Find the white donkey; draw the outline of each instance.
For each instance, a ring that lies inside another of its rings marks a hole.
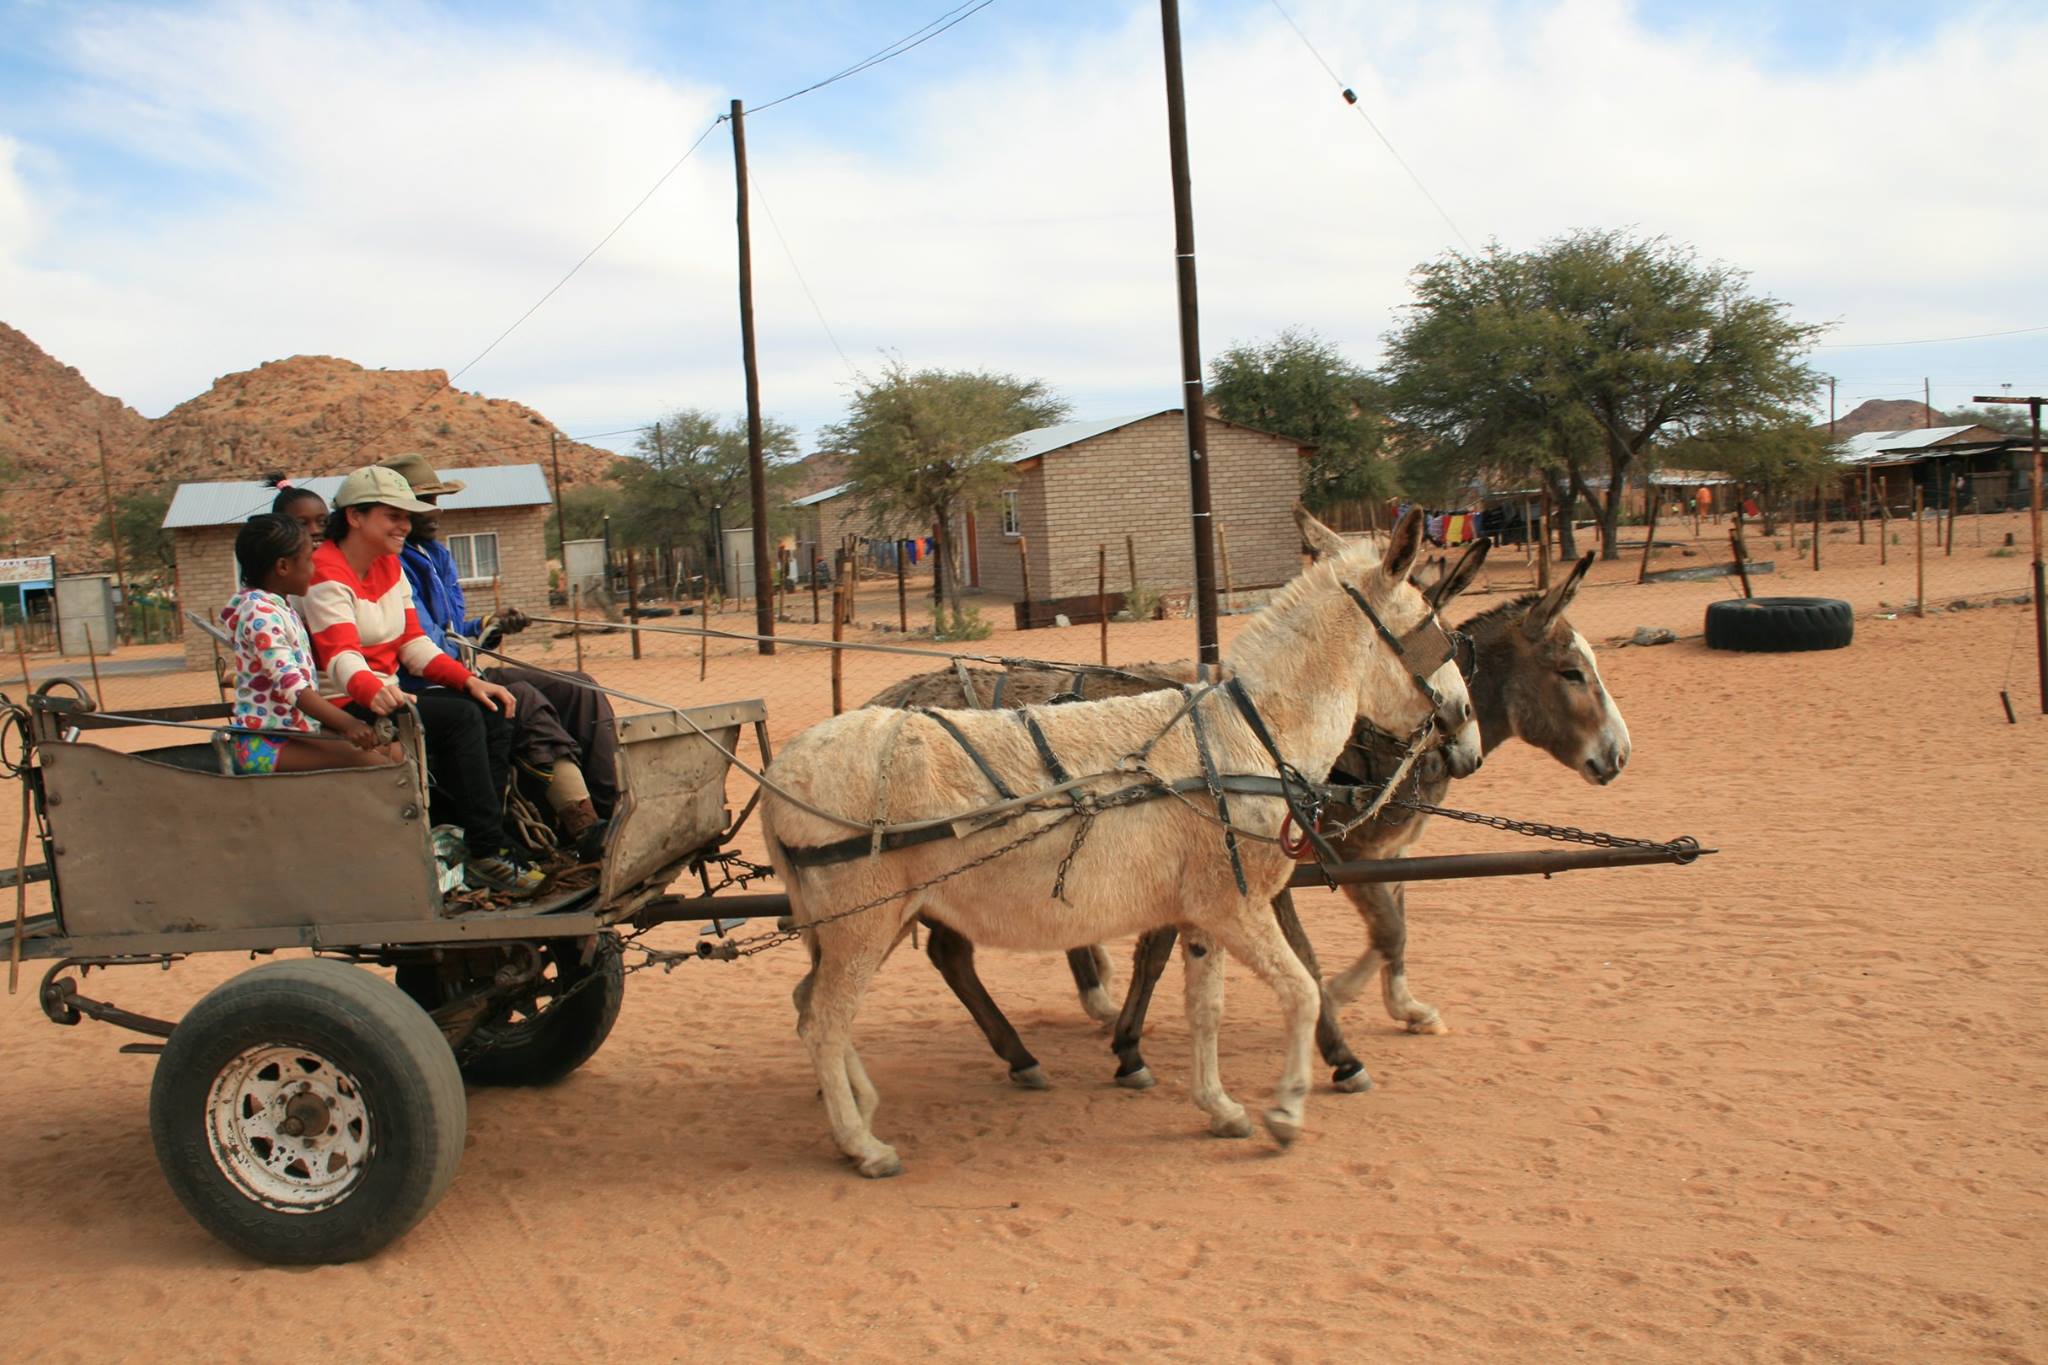
[[[794,738],[770,764],[761,814],[769,852],[814,960],[797,992],[798,1030],[812,1056],[834,1140],[867,1177],[896,1175],[901,1162],[869,1127],[879,1099],[852,1044],[851,1027],[866,986],[913,921],[925,915],[988,947],[1061,950],[1181,925],[1195,1100],[1216,1136],[1248,1137],[1252,1125],[1220,1083],[1216,1053],[1223,992],[1218,945],[1247,964],[1278,996],[1286,1032],[1283,1073],[1264,1122],[1277,1142],[1288,1144],[1302,1127],[1320,988],[1284,939],[1269,905],[1295,866],[1273,843],[1287,809],[1278,797],[1227,796],[1229,823],[1246,833],[1231,854],[1204,781],[1204,746],[1213,773],[1274,775],[1277,767],[1251,722],[1223,691],[1196,689],[1194,706],[1178,691],[1009,711],[906,712],[862,708],[824,721]],[[1366,542],[1323,560],[1281,591],[1235,642],[1228,660],[1284,761],[1311,782],[1324,779],[1361,717],[1393,734],[1435,735],[1453,772],[1464,776],[1481,763],[1480,738],[1465,687],[1424,596],[1407,581],[1421,538],[1412,514],[1395,528],[1385,560]],[[1194,792],[1115,807],[1089,820],[1074,815],[1063,793],[1005,824],[869,852],[867,834],[849,851],[850,831],[959,816],[996,803],[1002,791],[1033,793],[1054,785],[1057,771],[1080,777],[1087,796],[1125,790],[1144,780],[1130,756],[1145,748],[1144,768],[1168,782],[1192,781]],[[994,857],[987,856],[1055,820],[1061,827]]]

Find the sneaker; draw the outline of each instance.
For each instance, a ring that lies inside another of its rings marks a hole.
[[[505,849],[494,855],[469,857],[464,866],[470,881],[518,899],[528,898],[535,894],[546,880],[546,874],[509,849]]]
[[[586,799],[558,811],[557,817],[563,833],[571,840],[579,863],[593,863],[602,859],[608,825],[599,816],[592,802]]]

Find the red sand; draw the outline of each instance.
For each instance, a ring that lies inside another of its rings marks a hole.
[[[1921,620],[1861,620],[1851,651],[1775,658],[1713,655],[1698,642],[1601,652],[1636,754],[1619,785],[1595,790],[1522,745],[1501,750],[1455,802],[1655,838],[1688,831],[1723,851],[1697,866],[1418,886],[1411,894],[1411,982],[1455,1030],[1442,1038],[1397,1034],[1371,999],[1347,1011],[1348,1035],[1379,1083],[1370,1094],[1313,1096],[1297,1148],[1209,1139],[1187,1096],[1177,967],[1161,986],[1147,1055],[1162,1084],[1143,1095],[1114,1089],[1105,1038],[1080,1015],[1056,955],[984,956],[985,977],[1055,1081],[1049,1093],[1017,1092],[922,958],[901,952],[879,979],[857,1031],[905,1177],[864,1183],[835,1154],[787,1002],[800,951],[635,977],[613,1040],[580,1074],[550,1092],[472,1091],[469,1150],[449,1196],[411,1236],[367,1264],[291,1272],[250,1265],[190,1223],[157,1174],[144,1118],[150,1060],[114,1052],[128,1034],[48,1026],[25,992],[0,1017],[0,1264],[11,1358],[685,1358],[1335,1358],[1343,1356],[2034,1360],[2048,1353],[2040,1236],[2048,1209],[2042,1022],[2048,722],[2038,718],[2022,611],[2010,606]],[[783,735],[825,710],[824,664],[719,654],[700,689],[691,654],[603,670],[683,701],[766,694]],[[1695,634],[1709,585],[1590,587],[1573,617],[1597,641],[1647,623]],[[1225,1079],[1249,1104],[1277,1073],[1277,1030],[1266,992],[1237,970],[1224,1034]],[[94,979],[131,1008],[174,1013],[245,962],[220,958]],[[1864,610],[1911,595],[1910,539],[1903,576],[1852,561],[1769,586],[1850,596]],[[1309,893],[1302,908],[1327,962],[1363,946],[1358,921],[1334,894]],[[1944,582],[2007,593],[2024,583],[2024,561],[1959,552]],[[1185,654],[1185,622],[1116,629],[1119,659]],[[985,647],[1091,658],[1096,634],[1085,627]],[[1420,852],[1500,847],[1507,836],[1438,826]],[[2007,726],[1995,700],[2017,638],[2020,726]],[[894,663],[853,668],[852,702],[903,670]]]

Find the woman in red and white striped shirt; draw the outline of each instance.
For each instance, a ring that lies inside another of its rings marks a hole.
[[[504,830],[501,796],[509,769],[510,728],[505,722],[517,705],[509,690],[476,676],[442,651],[420,629],[398,554],[411,528],[410,512],[427,509],[397,471],[370,465],[350,473],[336,494],[325,541],[315,550],[313,582],[304,602],[315,662],[362,713],[387,716],[408,702],[395,679],[400,668],[436,685],[413,697],[424,732],[430,779],[449,816],[463,828],[468,854],[466,868],[472,880],[515,895],[532,895],[545,879],[515,848]]]

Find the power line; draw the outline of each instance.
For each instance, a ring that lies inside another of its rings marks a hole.
[[[1354,90],[1336,72],[1284,7],[1276,0],[1268,0],[1340,90],[1345,101],[1361,118],[1432,207],[1469,251],[1474,250],[1471,242],[1415,171],[1361,104]]]
[[[1851,349],[1935,344],[1993,338],[2048,331],[2048,324],[2005,330],[1943,337],[1888,341],[1853,343],[1825,343],[1817,345],[1812,349]]]
[[[843,80],[903,54],[936,37],[992,4],[995,0],[969,0],[880,50],[830,76],[746,111],[750,115],[755,115]]]
[[[372,444],[408,420],[485,358],[554,296],[601,250],[610,242],[693,155],[723,119],[723,115],[713,119],[673,164],[665,170],[614,226],[536,301],[465,365],[451,374],[409,410],[383,429],[364,440],[351,450],[351,456]]]
[[[799,284],[809,301],[828,339],[851,375],[857,380],[858,374],[829,324],[792,251],[767,200],[750,168],[748,178],[754,194],[758,198]]]

